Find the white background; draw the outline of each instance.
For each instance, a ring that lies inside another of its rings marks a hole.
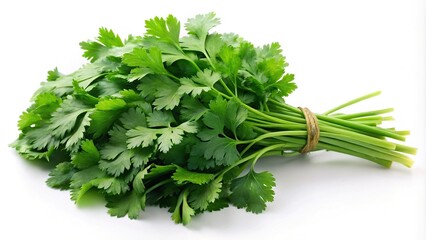
[[[0,222],[0,239],[250,239],[404,239],[415,240],[426,239],[425,128],[426,27],[425,18],[425,2],[420,0],[296,1],[179,0],[143,1],[29,1],[16,0],[0,2],[0,59],[1,103]],[[78,43],[96,36],[100,26],[111,28],[122,36],[144,34],[144,20],[156,16],[167,16],[170,12],[183,21],[197,14],[215,11],[222,20],[222,25],[215,29],[220,32],[235,32],[258,45],[279,41],[290,64],[288,71],[295,74],[299,88],[287,101],[296,106],[308,106],[312,111],[321,112],[342,102],[376,90],[382,90],[383,94],[362,104],[353,110],[395,107],[396,127],[413,131],[407,143],[419,148],[413,168],[409,169],[396,165],[391,169],[384,169],[361,159],[324,152],[294,159],[270,158],[259,164],[258,170],[271,170],[277,179],[275,200],[260,216],[230,207],[222,211],[198,216],[186,227],[174,224],[165,209],[148,207],[139,220],[119,219],[110,217],[102,205],[88,208],[78,208],[70,201],[68,192],[48,188],[44,183],[49,170],[22,159],[11,149],[6,146],[18,136],[16,124],[19,115],[29,104],[29,98],[46,76],[46,72],[56,66],[64,73],[74,71],[84,63]]]

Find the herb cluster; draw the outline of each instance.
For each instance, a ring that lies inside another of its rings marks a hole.
[[[129,36],[125,41],[110,30],[101,27],[97,40],[80,43],[86,58],[91,61],[73,73],[65,75],[54,69],[32,98],[32,104],[21,116],[18,124],[21,134],[12,145],[26,160],[54,160],[61,162],[51,171],[47,184],[52,187],[71,190],[71,199],[78,203],[87,191],[96,190],[104,196],[111,216],[137,218],[148,204],[168,208],[175,223],[188,224],[194,214],[219,210],[231,204],[254,213],[261,213],[274,198],[275,179],[270,172],[256,172],[254,166],[262,156],[296,155],[306,143],[306,120],[300,110],[285,103],[283,99],[295,90],[294,75],[285,72],[287,64],[278,43],[257,47],[235,34],[210,33],[220,22],[213,12],[189,19],[185,25],[187,35],[182,37],[180,22],[173,16],[150,19],[145,22],[146,32],[144,36]],[[315,150],[331,150],[363,158],[388,167],[395,161],[410,167],[413,161],[405,154],[414,154],[416,149],[386,140],[390,138],[402,141],[409,132],[380,128],[381,122],[390,119],[381,115],[393,109],[388,109],[350,114],[334,114],[338,109],[379,94],[373,93],[344,104],[324,114],[317,114],[321,135]]]

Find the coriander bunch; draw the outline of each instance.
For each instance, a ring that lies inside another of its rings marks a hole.
[[[111,216],[137,218],[148,204],[168,208],[175,223],[188,224],[194,214],[219,210],[231,204],[257,214],[265,210],[267,202],[273,201],[275,180],[271,172],[255,172],[255,164],[264,156],[287,156],[309,151],[329,150],[351,155],[388,167],[395,161],[410,168],[413,162],[406,154],[415,154],[415,149],[401,144],[408,132],[379,127],[381,123],[392,118],[383,115],[393,110],[386,109],[347,114],[335,113],[345,107],[380,94],[375,92],[343,104],[322,114],[313,114],[308,110],[288,105],[284,99],[296,89],[294,75],[286,72],[287,63],[278,42],[258,47],[233,33],[212,33],[211,29],[221,23],[213,12],[189,19],[184,26],[188,34],[182,37],[180,23],[172,14],[166,18],[156,17],[145,22],[146,31],[143,36],[129,36],[125,41],[110,30],[101,27],[97,40],[80,43],[86,57],[90,62],[71,74],[61,74],[56,68],[48,73],[47,79],[32,97],[32,105],[21,115],[18,126],[21,133],[12,146],[26,159],[37,161],[51,161],[58,164],[51,170],[47,184],[52,187],[71,190],[71,199],[78,203],[88,191],[96,191],[104,197]]]

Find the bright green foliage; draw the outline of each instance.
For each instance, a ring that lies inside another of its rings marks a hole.
[[[68,162],[62,162],[57,165],[49,174],[49,176],[50,176],[46,182],[50,187],[58,188],[63,189],[68,189],[70,184],[71,179],[75,172],[75,171],[72,165]]]
[[[108,202],[109,203],[105,206],[109,208],[108,212],[111,216],[122,217],[127,215],[131,219],[136,219],[139,217],[140,213],[145,207],[145,195],[138,194],[135,190],[131,192],[119,197],[111,197]]]
[[[171,147],[180,143],[182,141],[184,133],[196,133],[197,129],[193,122],[185,122],[175,127],[156,128],[156,129],[139,126],[134,129],[129,130],[126,135],[130,138],[127,141],[128,145],[126,146],[131,149],[136,148],[141,146],[144,148],[149,146],[154,145],[162,152],[165,153],[170,150]]]
[[[164,68],[161,53],[159,48],[153,48],[148,51],[142,48],[136,48],[130,53],[128,53],[123,56],[123,63],[129,66],[134,67],[139,67],[140,71],[146,73],[146,74],[150,73],[161,74],[167,74],[167,70]],[[143,78],[143,76],[141,75],[138,77]]]
[[[94,144],[92,140],[84,140],[86,141],[82,141],[81,148],[82,151],[80,152],[75,153],[72,157],[72,161],[71,162],[75,167],[79,169],[83,169],[91,167],[95,165],[99,162],[100,158],[100,154],[98,150]]]
[[[230,199],[233,204],[239,208],[246,208],[247,211],[255,213],[259,213],[265,210],[266,206],[266,202],[272,202],[273,200],[274,192],[271,188],[275,186],[275,180],[271,173],[267,172],[256,173],[254,170],[251,170],[244,176],[236,179],[232,182]]]
[[[86,51],[82,55],[93,62],[97,60],[108,56],[114,47],[123,47],[124,45],[121,39],[118,35],[114,34],[114,32],[105,28],[99,28],[99,36],[96,41],[89,41],[80,43],[81,48]]]
[[[191,183],[195,184],[200,185],[206,184],[214,178],[214,174],[205,173],[201,173],[185,170],[187,169],[177,166],[176,172],[172,175],[172,179],[176,181],[177,184]]]
[[[188,204],[187,197],[187,193],[188,192],[184,191],[179,196],[176,207],[172,215],[172,219],[177,223],[182,223],[185,225],[189,223],[191,219],[191,218],[195,213],[194,209]]]
[[[83,54],[90,62],[69,75],[61,74],[56,68],[48,72],[47,79],[33,95],[31,106],[23,112],[18,121],[19,137],[11,146],[26,159],[37,161],[50,161],[57,164],[49,174],[47,182],[50,187],[71,190],[71,199],[78,204],[88,191],[95,191],[104,197],[109,215],[137,219],[148,204],[168,208],[174,222],[188,224],[194,215],[207,211],[217,211],[231,204],[254,213],[261,213],[274,198],[275,179],[270,172],[255,172],[255,164],[264,156],[297,155],[306,143],[307,130],[305,117],[299,109],[286,104],[283,98],[295,91],[294,75],[286,72],[287,63],[278,42],[257,47],[234,33],[223,34],[210,32],[221,22],[213,12],[190,18],[184,25],[186,33],[181,35],[181,24],[172,14],[165,18],[158,17],[145,21],[146,35],[122,39],[110,29],[100,28],[98,37],[93,41],[80,42]],[[312,151],[329,150],[364,158],[388,168],[394,161],[410,167],[413,161],[405,154],[415,154],[415,149],[397,143],[393,140],[404,140],[405,132],[381,128],[380,123],[387,119],[380,116],[390,110],[382,110],[351,114],[333,114],[336,110],[378,94],[373,93],[344,104],[323,114],[316,114],[321,127],[319,143]]]
[[[208,183],[196,188],[192,193],[191,191],[190,199],[191,205],[196,209],[202,210],[206,210],[209,206],[209,204],[214,203],[216,199],[220,198],[219,197],[219,193],[221,192],[222,185],[221,180],[222,179],[218,178],[213,180]]]

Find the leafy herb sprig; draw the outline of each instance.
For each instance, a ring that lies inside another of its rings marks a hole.
[[[170,14],[166,19],[158,17],[145,21],[146,32],[144,36],[129,36],[125,41],[110,30],[101,27],[97,40],[80,43],[86,57],[90,62],[70,75],[61,74],[56,68],[48,73],[47,79],[32,98],[33,104],[21,115],[18,125],[21,135],[12,145],[24,158],[31,160],[54,160],[59,162],[51,172],[47,184],[52,187],[71,190],[71,199],[78,203],[87,191],[95,190],[104,196],[111,216],[137,218],[148,204],[168,208],[175,223],[188,224],[194,214],[219,210],[231,204],[254,213],[264,212],[267,202],[273,201],[275,180],[271,172],[255,172],[256,162],[264,156],[283,156],[298,155],[306,143],[307,130],[305,117],[299,108],[288,105],[283,99],[295,90],[294,75],[286,72],[287,63],[278,42],[258,47],[235,34],[210,33],[220,22],[213,12],[189,19],[185,25],[188,34],[182,38],[180,22]],[[330,150],[363,158],[389,168],[394,161],[409,167],[414,163],[406,154],[415,154],[415,149],[398,143],[410,132],[380,127],[381,122],[393,119],[382,115],[393,111],[386,109],[347,114],[335,113],[343,108],[379,94],[375,92],[341,105],[322,114],[316,114],[320,131],[319,141],[313,151]]]

